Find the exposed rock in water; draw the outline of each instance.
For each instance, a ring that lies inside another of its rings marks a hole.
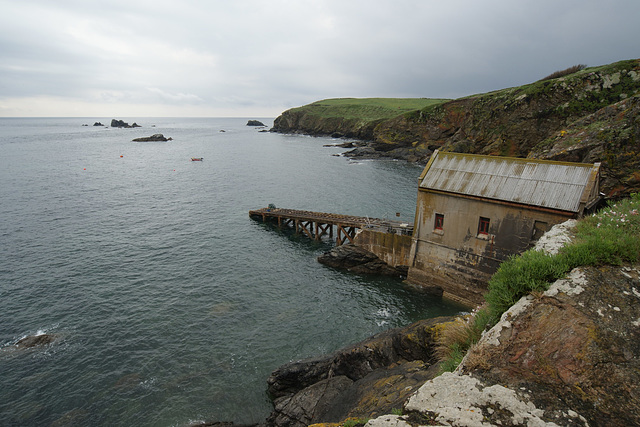
[[[16,343],[16,347],[21,348],[30,348],[40,346],[45,346],[50,344],[56,340],[58,336],[54,334],[41,334],[39,335],[34,335],[23,338]]]
[[[111,124],[110,126],[116,128],[133,128],[142,127],[135,122],[131,125],[130,126],[127,122],[121,121],[123,120],[112,119]]]
[[[387,264],[374,254],[358,246],[350,244],[344,244],[333,248],[329,251],[317,257],[318,262],[334,268],[342,269],[359,274],[372,274],[392,276],[405,277],[407,273],[407,268],[395,268]]]
[[[249,120],[246,125],[247,126],[266,126],[261,121],[255,120]]]
[[[156,142],[158,141],[162,142],[166,141],[170,141],[173,139],[171,138],[165,138],[163,134],[155,134],[148,137],[142,137],[133,139],[132,141],[137,142]]]
[[[350,148],[354,148],[356,145],[354,141],[346,141],[346,142],[338,144],[328,144],[322,145],[325,147],[331,147]]]
[[[94,122],[93,126],[103,126],[105,125],[100,122]]]
[[[421,385],[436,374],[433,344],[439,325],[452,318],[439,318],[419,321],[407,327],[385,331],[359,343],[341,350],[331,355],[286,364],[272,373],[268,380],[268,390],[274,401],[275,408],[266,425],[300,427],[319,422],[337,422],[349,417],[368,417],[389,412],[395,408],[401,408],[404,402]]]

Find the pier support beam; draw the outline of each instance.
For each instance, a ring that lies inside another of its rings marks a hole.
[[[318,241],[328,234],[330,239],[334,239],[334,225],[336,229],[336,244],[341,245],[348,242],[353,243],[358,229],[376,228],[393,229],[400,234],[411,235],[412,229],[408,224],[373,218],[317,212],[295,210],[270,207],[257,210],[248,211],[251,218],[260,219],[264,222],[270,221],[276,222],[279,227],[291,227],[298,234],[304,234],[308,237]]]

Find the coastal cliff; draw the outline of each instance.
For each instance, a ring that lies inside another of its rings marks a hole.
[[[273,131],[325,135],[346,136],[363,140],[360,146],[344,155],[355,157],[387,157],[425,163],[436,148],[454,152],[590,162],[601,162],[605,178],[602,184],[603,191],[610,197],[620,197],[640,190],[640,180],[636,172],[640,163],[632,153],[638,153],[638,136],[640,132],[640,123],[636,120],[640,90],[640,60],[634,59],[597,67],[591,67],[560,77],[541,80],[530,84],[452,100],[436,100],[424,107],[398,113],[393,117],[357,118],[358,105],[354,102],[348,116],[341,116],[339,110],[332,114],[326,111],[331,105],[324,105],[322,113],[317,113],[314,104],[285,111],[274,123]]]
[[[365,141],[373,140],[376,126],[400,114],[413,111],[446,101],[440,99],[418,98],[413,99],[375,98],[356,99],[352,98],[342,98],[318,101],[308,105],[287,110],[274,120],[272,132],[287,133],[297,133],[318,136],[328,136],[353,138]]]
[[[541,239],[539,250],[515,258],[510,270],[524,277],[505,280],[506,292],[497,280],[490,285],[486,305],[466,317],[425,321],[376,336],[330,355],[289,364],[274,371],[268,382],[275,409],[265,425],[286,427],[322,423],[328,426],[348,425],[387,426],[451,425],[456,426],[538,425],[551,426],[617,426],[640,425],[640,243],[640,197],[632,194],[640,191],[640,120],[640,61],[632,60],[580,71],[529,85],[451,101],[443,101],[387,119],[377,119],[362,128],[372,129],[372,136],[346,155],[402,158],[421,163],[436,149],[468,153],[538,158],[577,162],[602,162],[602,188],[608,196],[632,201],[624,210],[609,209],[579,222],[555,227]],[[299,111],[282,114],[278,130],[330,135],[332,121],[312,120],[314,127],[300,126],[306,113]],[[491,319],[478,323],[473,340],[462,334],[455,358],[442,354],[447,329],[471,329],[480,312]],[[558,257],[546,256],[549,249]],[[562,245],[574,249],[563,252]]]

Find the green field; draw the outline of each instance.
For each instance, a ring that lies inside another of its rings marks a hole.
[[[338,98],[318,101],[304,106],[292,109],[294,111],[304,111],[314,116],[324,118],[329,118],[336,117],[344,119],[377,120],[380,119],[389,119],[410,111],[419,110],[428,106],[439,104],[448,101],[448,99],[418,98]]]

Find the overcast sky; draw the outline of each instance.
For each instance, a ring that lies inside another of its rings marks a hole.
[[[0,0],[0,116],[66,116],[99,117],[205,116],[274,117],[286,109],[322,99],[337,97],[423,97],[454,98],[533,82],[553,72],[576,64],[601,65],[625,59],[640,58],[640,0],[213,0]]]

